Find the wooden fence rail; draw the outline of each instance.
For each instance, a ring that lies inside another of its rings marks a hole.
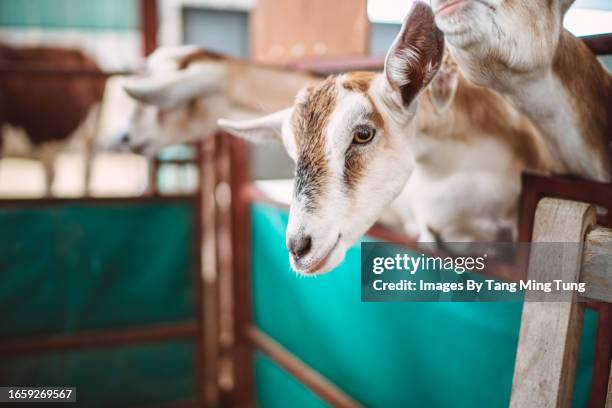
[[[571,407],[584,310],[584,304],[571,299],[564,301],[546,301],[549,295],[537,294],[539,301],[529,302],[532,293],[527,292],[522,316],[512,390],[510,407]],[[590,299],[609,302],[612,297],[612,269],[605,266],[612,255],[612,229],[595,227],[596,219],[595,208],[588,204],[545,197],[538,205],[535,216],[532,241],[535,245],[530,252],[528,278],[543,282],[558,279],[568,283],[585,282],[588,289],[582,297]],[[582,243],[586,245],[567,246],[563,244],[538,246],[539,243]]]

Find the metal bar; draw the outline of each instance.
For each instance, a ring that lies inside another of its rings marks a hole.
[[[270,337],[254,326],[250,326],[246,328],[246,334],[252,344],[303,384],[324,401],[335,407],[352,408],[361,406],[359,403],[345,393],[339,388],[295,356]]]
[[[60,207],[77,204],[80,205],[105,206],[114,205],[124,205],[150,203],[193,203],[198,197],[194,194],[184,195],[169,195],[149,197],[144,196],[124,197],[101,197],[97,198],[87,197],[63,198],[32,198],[0,199],[0,208],[21,208],[54,207]]]
[[[201,306],[206,327],[203,336],[203,347],[205,351],[207,363],[204,368],[205,374],[205,381],[202,385],[206,406],[218,406],[218,295],[216,287],[218,276],[216,266],[216,239],[215,220],[216,216],[215,207],[215,189],[216,179],[214,162],[216,147],[216,141],[214,137],[207,137],[201,144],[200,184],[201,194],[201,212],[203,240],[200,250],[202,254],[201,275],[202,290],[205,295],[204,300]]]
[[[608,384],[607,396],[606,403],[606,407],[608,408],[612,407],[612,359],[610,362],[610,371],[611,373],[609,377]]]
[[[609,378],[612,373],[609,362],[612,362],[612,304],[607,304],[601,303],[601,308],[598,313],[598,318],[592,374],[589,402],[589,408],[611,408],[605,405],[607,384]]]
[[[185,321],[187,322],[162,324],[133,328],[117,329],[78,333],[70,335],[55,335],[5,340],[0,342],[0,356],[12,356],[23,354],[37,353],[84,348],[93,348],[119,346],[137,343],[154,342],[197,336],[199,332],[199,326],[197,321]]]
[[[103,79],[116,75],[131,75],[135,73],[131,71],[120,71],[104,72],[94,69],[57,68],[52,68],[46,65],[42,64],[27,63],[19,64],[12,63],[10,64],[4,64],[0,65],[0,75],[36,75],[45,76],[49,75],[54,76],[65,76],[68,80],[73,80],[75,76],[91,77]]]
[[[315,58],[292,61],[286,64],[286,68],[308,72],[318,75],[324,75],[355,70],[362,70],[379,71],[384,68],[384,56],[365,56],[358,55],[354,56],[319,58]],[[579,37],[595,55],[601,55],[612,54],[612,34],[603,34],[599,35]]]
[[[234,298],[233,294],[234,264],[233,257],[234,251],[232,237],[231,175],[232,169],[230,145],[231,139],[219,133],[215,135],[216,143],[214,162],[215,184],[214,188],[216,247],[216,262],[217,274],[216,287],[218,295],[218,317],[217,321],[219,358],[219,387],[221,396],[221,405],[231,405],[236,375],[241,375],[234,372],[233,358],[235,342],[234,323]]]
[[[208,392],[210,387],[206,387],[210,382],[215,383],[215,376],[209,372],[209,367],[214,365],[214,355],[210,356],[207,341],[209,333],[209,321],[207,313],[207,302],[211,302],[210,295],[206,290],[203,271],[204,271],[203,254],[205,220],[203,210],[203,191],[202,184],[200,181],[196,190],[197,198],[197,205],[194,210],[194,235],[192,239],[195,262],[193,277],[197,296],[195,305],[194,306],[196,315],[198,318],[198,335],[196,351],[194,354],[194,366],[199,386],[200,396],[199,394],[198,406],[203,406],[202,401],[207,406],[214,406],[214,401],[210,401]],[[198,149],[193,163],[198,167],[200,180],[202,180],[202,152]]]
[[[231,406],[236,407],[253,406],[253,373],[251,344],[245,333],[245,328],[251,324],[252,320],[250,249],[250,199],[245,190],[250,181],[248,166],[248,147],[245,142],[226,134],[223,136],[230,139],[230,152],[231,172],[230,179],[232,224],[231,233],[233,255],[232,282],[232,299],[234,307],[232,362],[233,388]]]

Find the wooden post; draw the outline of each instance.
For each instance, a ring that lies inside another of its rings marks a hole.
[[[519,242],[530,242],[533,229],[533,216],[538,203],[543,197],[553,197],[595,204],[607,210],[607,216],[598,217],[598,225],[612,227],[612,189],[610,184],[559,176],[553,176],[530,173],[523,173],[522,180],[522,193],[519,208]],[[598,323],[595,348],[595,360],[593,365],[590,395],[589,408],[603,408],[605,403],[605,392],[610,372],[608,362],[612,357],[612,304],[602,304],[597,306],[598,314]],[[518,264],[520,272],[526,270],[527,261],[521,257]],[[518,255],[524,258],[524,251]],[[524,275],[516,278],[525,278]]]
[[[231,170],[230,180],[231,198],[231,235],[233,256],[232,281],[232,301],[234,309],[232,327],[233,331],[232,340],[232,362],[233,388],[231,392],[231,401],[226,405],[234,407],[249,407],[254,406],[252,348],[246,331],[252,322],[252,315],[250,267],[250,198],[248,194],[248,187],[250,182],[248,152],[248,147],[245,141],[223,134],[229,142]]]
[[[608,384],[608,390],[607,397],[606,408],[612,408],[612,362],[611,360],[610,369],[610,374]]]
[[[157,0],[139,0],[140,26],[142,42],[142,47],[143,55],[146,56],[150,55],[157,47],[158,12],[157,4]]]
[[[584,303],[577,303],[573,301],[552,301],[548,302],[525,302],[523,310],[514,374],[510,407],[517,408],[571,407],[571,404],[583,317]],[[531,251],[529,262],[528,278],[540,281],[551,281],[552,276],[565,282],[579,282],[582,263],[582,245],[571,246],[563,245],[536,245],[540,243],[582,243],[588,227],[595,223],[595,212],[593,207],[587,204],[556,199],[544,198],[538,205],[534,222],[533,240],[534,246]],[[526,299],[532,296],[527,292]]]
[[[202,392],[203,406],[218,406],[218,388],[217,384],[218,370],[218,345],[216,340],[217,336],[218,304],[216,283],[217,279],[217,235],[215,225],[216,214],[215,201],[215,190],[216,178],[214,158],[216,149],[215,137],[208,137],[201,143],[199,155],[200,171],[200,196],[202,212],[201,218],[202,222],[201,229],[203,235],[201,251],[201,278],[202,294],[201,313],[203,317],[204,324],[202,328],[202,342],[203,356],[206,363],[202,368],[203,375]]]

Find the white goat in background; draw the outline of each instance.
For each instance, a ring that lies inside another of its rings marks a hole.
[[[135,152],[150,156],[169,145],[198,140],[211,135],[217,130],[217,118],[224,117],[244,118],[273,111],[290,104],[296,92],[307,84],[317,82],[316,78],[300,73],[244,62],[210,52],[196,46],[160,47],[147,60],[147,74],[121,80],[125,89],[135,102],[129,111],[122,115],[126,120],[123,126],[114,126],[114,135],[105,147],[116,148],[124,147]]]

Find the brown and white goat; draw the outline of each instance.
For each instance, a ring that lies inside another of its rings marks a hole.
[[[451,53],[468,79],[477,84],[495,89],[508,97],[515,106],[527,115],[540,130],[557,164],[554,168],[555,172],[572,174],[599,181],[611,181],[612,167],[611,155],[612,129],[612,78],[582,42],[563,29],[562,18],[574,0],[431,0],[437,25],[443,31]]]
[[[322,83],[299,94],[293,107],[264,118],[248,121],[220,121],[220,125],[233,133],[250,140],[267,139],[271,129],[276,129],[289,154],[296,162],[296,176],[287,232],[287,242],[292,267],[298,272],[312,274],[327,272],[341,262],[347,249],[371,226],[403,189],[405,193],[393,204],[405,219],[412,215],[417,224],[406,229],[424,241],[432,241],[433,233],[442,239],[463,241],[494,240],[513,228],[514,214],[520,187],[520,171],[526,167],[546,169],[550,166],[549,158],[530,122],[511,107],[495,92],[471,84],[462,78],[451,60],[443,61],[443,35],[435,28],[431,8],[419,2],[414,5],[387,56],[384,73],[351,73],[329,78]],[[420,96],[433,77],[430,89]],[[441,64],[443,68],[434,79]]]
[[[109,148],[126,148],[150,157],[165,146],[197,140],[212,134],[217,130],[217,119],[223,117],[244,118],[274,111],[291,103],[297,91],[307,84],[317,82],[316,78],[305,74],[244,62],[207,51],[197,46],[161,47],[147,59],[147,75],[124,79],[124,88],[135,101],[131,114],[126,113],[127,122],[122,130],[114,129],[115,137]]]

